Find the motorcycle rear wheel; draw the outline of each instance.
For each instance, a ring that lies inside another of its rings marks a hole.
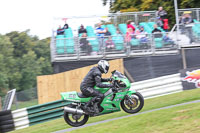
[[[71,126],[76,127],[84,125],[88,120],[89,119],[89,115],[83,114],[82,115],[74,114],[70,113],[66,111],[64,111],[64,118],[65,122]],[[76,107],[74,106],[68,106],[74,108]]]
[[[130,96],[126,96],[121,102],[121,107],[125,112],[133,114],[133,113],[137,113],[138,112],[143,108],[144,104],[144,99],[142,95],[138,92],[135,93]]]

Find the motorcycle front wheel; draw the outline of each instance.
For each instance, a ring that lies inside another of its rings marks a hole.
[[[133,114],[133,113],[137,113],[138,112],[143,108],[144,104],[144,99],[142,95],[138,92],[137,92],[135,93],[134,93],[130,96],[125,96],[125,97],[121,102],[121,107],[125,112]]]
[[[66,111],[64,111],[64,119],[68,125],[69,124],[71,126],[76,127],[84,125],[88,120],[89,119],[89,115],[83,114],[82,115],[78,114],[73,114]],[[74,106],[69,106],[72,107]]]

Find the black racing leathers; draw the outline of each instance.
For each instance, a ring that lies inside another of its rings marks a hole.
[[[109,81],[109,79],[105,79],[101,78],[102,76],[102,74],[99,68],[97,67],[93,67],[88,73],[84,79],[83,80],[80,87],[81,89],[81,90],[85,88],[92,87],[92,89],[95,85],[100,88],[109,88],[113,86],[114,85],[108,84],[104,84],[101,82],[105,82]]]
[[[99,68],[97,67],[93,67],[88,73],[84,79],[83,80],[80,87],[83,94],[84,95],[89,97],[93,97],[89,103],[86,105],[89,106],[94,102],[98,102],[99,107],[104,97],[104,95],[98,91],[94,89],[94,85],[95,86],[102,88],[109,88],[114,86],[111,84],[104,84],[101,82],[106,82],[110,80],[111,79],[105,79],[101,78],[102,74]],[[95,100],[98,99],[100,100]]]

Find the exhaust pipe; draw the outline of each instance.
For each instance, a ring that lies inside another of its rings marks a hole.
[[[64,107],[64,111],[74,114],[80,114],[81,115],[86,113],[83,111],[83,110],[71,108],[66,106]]]

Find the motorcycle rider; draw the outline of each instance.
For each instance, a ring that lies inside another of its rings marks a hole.
[[[90,70],[83,80],[80,86],[80,89],[83,94],[84,95],[88,97],[94,97],[88,102],[87,102],[83,108],[85,110],[91,113],[92,112],[96,112],[89,106],[93,106],[96,102],[99,108],[101,103],[103,100],[104,96],[105,95],[94,89],[95,85],[96,86],[100,88],[109,88],[113,87],[113,84],[104,84],[101,82],[107,82],[113,80],[109,78],[106,79],[102,78],[102,73],[107,73],[109,69],[109,63],[105,60],[101,60],[98,62],[98,66],[96,66],[90,69]],[[96,110],[95,107],[94,109]],[[98,109],[97,111],[99,111]]]

